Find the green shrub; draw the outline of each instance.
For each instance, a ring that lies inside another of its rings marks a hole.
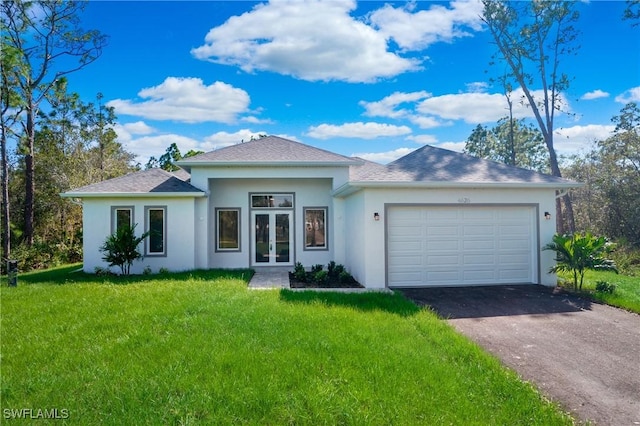
[[[616,286],[615,284],[612,284],[606,281],[597,281],[596,284],[595,288],[596,292],[607,293],[612,294],[615,292]]]
[[[150,266],[147,265],[143,270],[143,275],[150,275],[152,274],[152,270]]]
[[[313,276],[313,280],[315,284],[322,285],[327,284],[329,280],[329,276],[327,271],[321,270],[320,270],[314,273]]]
[[[307,274],[305,269],[301,262],[296,262],[293,273],[294,277],[297,281],[303,282],[307,282]]]
[[[159,270],[159,274],[164,275],[168,274],[169,273],[171,272],[167,269],[168,268],[162,267]]]
[[[335,271],[334,272],[336,265],[335,261],[330,261],[327,266],[327,269],[329,276],[333,277],[336,276]]]
[[[345,284],[352,283],[355,281],[351,274],[345,270],[342,270],[338,276],[339,282]]]
[[[318,272],[322,271],[324,266],[321,264],[315,264],[317,265],[313,265],[311,269],[312,274],[316,274]]]

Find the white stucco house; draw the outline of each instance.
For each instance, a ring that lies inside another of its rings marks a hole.
[[[132,273],[141,273],[144,268],[178,270],[217,268],[291,267],[298,261],[307,266],[335,261],[344,265],[358,281],[368,288],[505,284],[556,284],[555,276],[547,272],[554,261],[554,252],[542,251],[555,232],[555,194],[579,185],[574,182],[434,147],[425,146],[385,166],[358,158],[350,158],[279,137],[269,136],[180,160],[181,173],[171,173],[158,169],[142,171],[66,192],[62,196],[82,200],[84,231],[84,271],[93,272],[96,267],[107,267],[98,248],[121,223],[137,224],[137,233],[150,229],[156,231],[144,241],[144,258],[133,265]]]

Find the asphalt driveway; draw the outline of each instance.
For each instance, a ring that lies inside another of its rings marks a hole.
[[[565,293],[557,293],[551,288],[534,285],[417,289],[401,289],[405,295],[419,304],[429,306],[458,330],[501,359],[503,363],[517,372],[523,379],[534,383],[546,396],[555,401],[581,421],[591,421],[601,425],[640,425],[640,315],[585,300]]]

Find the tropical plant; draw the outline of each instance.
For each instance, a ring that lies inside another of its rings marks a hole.
[[[119,228],[116,232],[108,236],[103,244],[100,248],[101,252],[105,253],[102,259],[107,262],[109,262],[109,266],[116,266],[120,267],[122,275],[129,275],[131,266],[134,261],[144,256],[138,250],[139,244],[150,234],[147,232],[136,238],[135,231],[136,225],[131,226],[125,225]]]
[[[605,270],[618,272],[614,261],[604,257],[612,251],[613,247],[605,237],[597,237],[588,232],[583,235],[578,233],[571,235],[563,235],[555,234],[551,242],[542,249],[556,252],[556,265],[550,268],[549,272],[555,273],[560,272],[569,272],[573,274],[573,286],[574,290],[582,290],[584,274],[587,269],[596,270]]]

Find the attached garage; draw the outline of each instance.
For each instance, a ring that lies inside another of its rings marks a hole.
[[[537,283],[539,271],[537,205],[474,205],[462,204],[458,205],[387,205],[386,220],[386,230],[387,286],[392,287],[453,286],[505,284],[524,284]]]

